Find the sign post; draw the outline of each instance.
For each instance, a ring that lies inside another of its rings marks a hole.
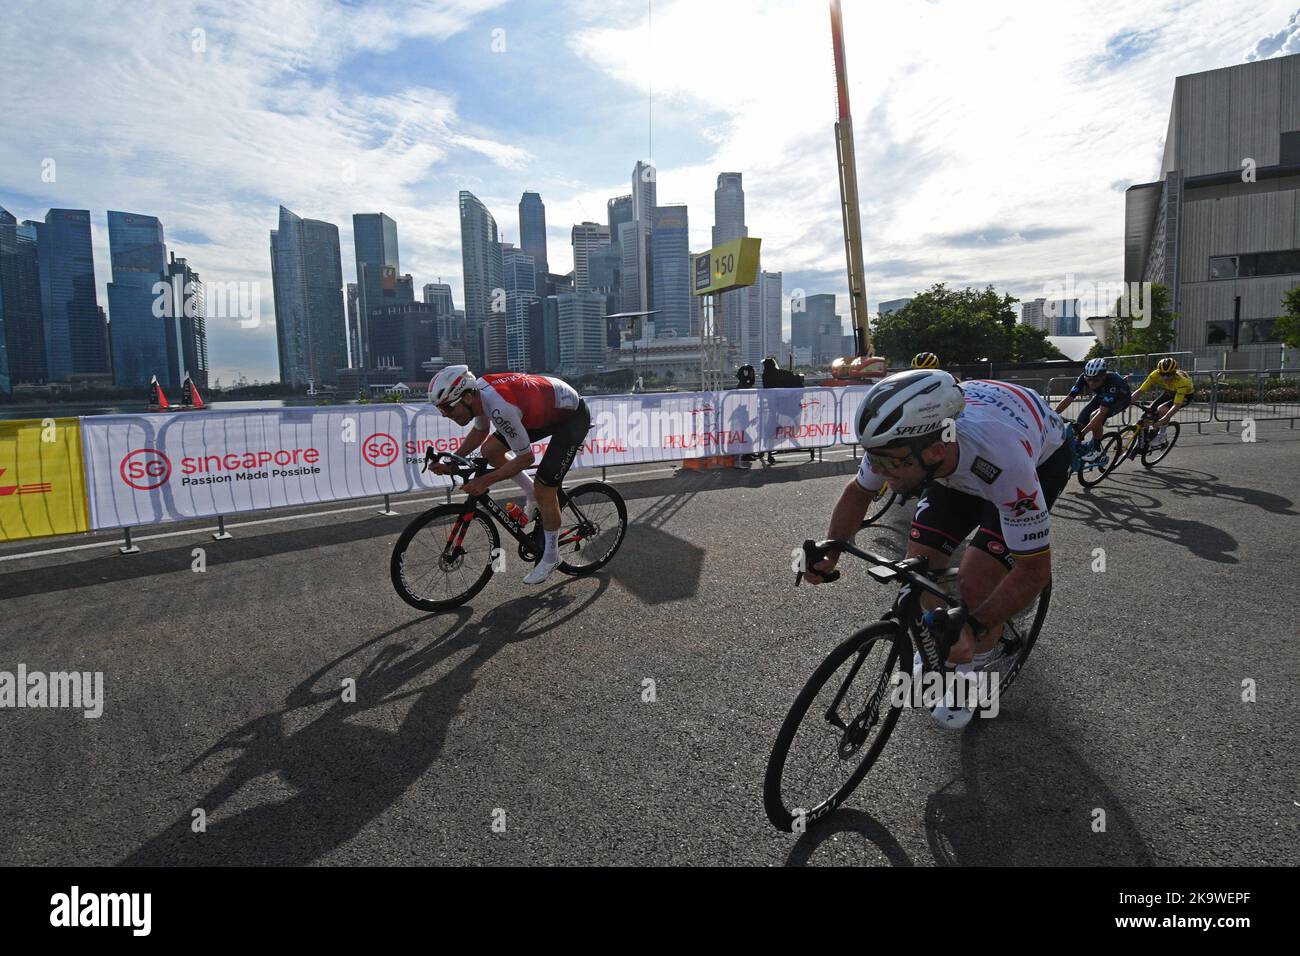
[[[721,390],[725,379],[724,370],[728,343],[724,334],[725,326],[722,321],[722,293],[754,284],[757,278],[761,239],[744,237],[724,243],[694,257],[692,291],[694,295],[707,297],[702,304],[700,333],[701,389],[705,391]]]

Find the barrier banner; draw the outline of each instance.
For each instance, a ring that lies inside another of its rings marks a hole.
[[[89,525],[80,426],[76,418],[50,418],[44,420],[0,421],[0,542],[88,531]]]
[[[856,418],[862,402],[872,386],[868,385],[864,386],[856,385],[837,388],[836,391],[840,392],[838,414],[840,427],[839,436],[839,443],[848,445],[856,444]]]
[[[409,416],[401,405],[377,407],[293,408],[231,412],[208,411],[171,414],[98,416],[81,420],[92,526],[96,529],[130,526],[409,491],[416,487],[413,470],[402,456]]]
[[[458,452],[467,431],[427,405],[371,405],[101,416],[81,419],[90,526],[98,530],[447,487],[449,479],[420,471],[427,450]],[[573,464],[577,469],[797,448],[816,448],[852,441],[852,428],[843,421],[837,389],[804,388],[592,397],[588,402],[593,424]],[[532,445],[539,462],[549,440]]]

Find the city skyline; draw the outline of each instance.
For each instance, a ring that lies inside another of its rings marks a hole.
[[[830,115],[801,105],[830,101],[823,3],[776,5],[724,50],[709,44],[709,27],[723,12],[695,13],[682,4],[656,5],[653,43],[646,34],[643,7],[579,3],[539,9],[518,3],[465,3],[426,17],[394,17],[386,3],[347,9],[306,2],[276,26],[195,5],[157,23],[137,13],[19,2],[0,62],[5,89],[18,89],[51,58],[77,60],[85,73],[106,72],[130,50],[169,51],[107,91],[53,73],[41,96],[7,103],[10,123],[0,149],[0,204],[22,219],[40,220],[49,208],[90,209],[98,303],[109,306],[108,209],[139,209],[164,223],[168,248],[211,282],[260,282],[262,326],[217,319],[208,326],[212,378],[276,378],[274,306],[266,240],[279,205],[340,227],[344,283],[353,282],[351,215],[382,210],[401,224],[405,271],[421,284],[442,276],[464,302],[457,194],[471,190],[498,221],[501,240],[520,244],[516,211],[523,191],[538,191],[546,205],[549,272],[570,271],[572,224],[606,219],[605,201],[627,193],[636,161],[654,160],[658,203],[709,209],[718,172],[744,173],[749,233],[763,239],[763,267],[784,273],[784,335],[789,336],[788,299],[795,290],[838,295],[837,313],[848,315]],[[1156,177],[1174,77],[1300,49],[1300,30],[1286,3],[1264,3],[1221,16],[1226,4],[1194,3],[1173,19],[1139,9],[1065,3],[1051,17],[1052,30],[1072,30],[1065,50],[1039,42],[1045,21],[1029,7],[980,12],[943,2],[909,13],[847,9],[847,48],[871,53],[873,68],[852,74],[869,303],[911,295],[935,282],[993,284],[1025,300],[1070,272],[1108,280],[1122,273],[1123,189]],[[160,135],[147,92],[165,89],[198,124],[200,137]],[[761,60],[766,52],[790,69],[750,71],[733,101],[703,100],[697,92]],[[691,250],[708,249],[712,218],[696,214],[690,223]],[[566,81],[543,93],[530,78],[553,67],[563,53]],[[970,50],[962,38],[976,18],[990,43]],[[647,139],[647,86],[655,96],[653,156]],[[955,192],[967,197],[959,211],[948,200]]]

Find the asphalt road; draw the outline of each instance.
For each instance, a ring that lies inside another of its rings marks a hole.
[[[517,560],[459,613],[423,615],[400,602],[388,582],[389,551],[417,503],[398,503],[403,518],[375,517],[372,508],[233,527],[234,539],[215,543],[199,526],[165,528],[130,558],[107,546],[13,559],[62,542],[0,547],[0,669],[102,671],[105,703],[98,720],[67,709],[0,709],[0,863],[9,864],[1101,864],[1293,864],[1300,833],[1295,717],[1300,670],[1295,615],[1300,432],[1265,422],[1252,445],[1222,431],[1189,435],[1154,473],[1132,464],[1090,493],[1071,483],[1055,510],[1053,606],[1042,639],[997,718],[945,733],[919,712],[905,713],[880,761],[842,810],[801,838],[773,831],[762,812],[761,781],[776,729],[804,681],[831,646],[884,611],[891,594],[854,567],[833,587],[793,589],[789,553],[804,537],[822,537],[831,505],[856,466],[843,452],[814,465],[787,458],[771,470],[636,475],[619,480],[633,520],[621,552],[601,575],[528,589]],[[901,551],[902,509],[858,542]],[[1095,548],[1106,550],[1106,571],[1094,572]],[[194,572],[195,548],[205,549],[206,571]],[[356,702],[342,700],[346,680],[355,680]],[[1255,681],[1256,700],[1242,701],[1245,680]]]

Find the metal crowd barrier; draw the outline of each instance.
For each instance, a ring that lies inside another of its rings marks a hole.
[[[1269,370],[1232,370],[1212,373],[1215,392],[1214,419],[1230,428],[1230,423],[1246,420],[1289,420],[1292,429],[1300,415],[1300,369],[1273,369]]]

